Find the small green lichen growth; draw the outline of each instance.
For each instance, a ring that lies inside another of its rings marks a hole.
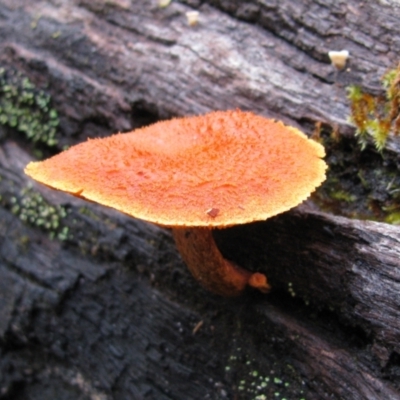
[[[242,348],[236,348],[237,355],[231,355],[228,360],[228,365],[225,366],[225,374],[231,376],[235,382],[236,394],[235,398],[241,399],[258,400],[265,400],[275,398],[280,400],[291,399],[297,399],[304,398],[304,394],[297,376],[295,374],[291,377],[293,380],[293,386],[286,380],[291,374],[293,367],[288,365],[281,370],[277,367],[275,370],[262,371],[257,361],[249,358],[246,354],[242,354]],[[282,376],[273,375],[280,372]]]
[[[48,233],[51,238],[56,238],[62,241],[68,239],[69,229],[67,226],[63,226],[62,221],[66,216],[67,212],[65,208],[59,205],[53,205],[47,202],[40,193],[35,192],[32,188],[28,187],[23,189],[18,197],[14,196],[10,198],[11,208],[11,212],[19,217],[24,222],[32,226],[37,227]]]
[[[363,92],[359,86],[352,85],[347,88],[347,96],[350,102],[350,107],[351,111],[350,120],[356,127],[356,134],[362,149],[365,149],[368,142],[368,137],[372,139],[378,151],[382,151],[385,146],[389,133],[392,132],[397,136],[400,132],[400,63],[398,67],[387,72],[382,78],[382,84],[385,95],[374,95]]]
[[[57,31],[52,34],[52,38],[55,39],[59,38],[61,36],[61,32],[59,31]]]
[[[5,125],[25,134],[25,136],[35,142],[40,142],[50,146],[56,145],[57,141],[55,137],[59,123],[58,113],[51,106],[51,97],[43,91],[35,88],[28,78],[24,77],[17,73],[0,68],[0,124]]]

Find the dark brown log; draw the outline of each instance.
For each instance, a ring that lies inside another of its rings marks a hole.
[[[44,1],[0,0],[0,63],[10,77],[18,73],[52,96],[52,105],[60,116],[57,147],[51,149],[28,141],[15,127],[0,126],[0,399],[259,399],[400,399],[400,354],[400,231],[397,226],[322,213],[310,203],[267,221],[216,232],[216,239],[225,257],[246,268],[266,273],[274,289],[268,297],[248,291],[241,299],[226,300],[205,292],[191,277],[177,253],[169,231],[29,182],[22,169],[41,150],[45,155],[86,139],[138,127],[165,118],[238,107],[288,122],[310,133],[315,122],[337,127],[342,135],[351,136],[345,86],[357,82],[370,91],[379,91],[381,74],[397,64],[400,51],[400,9],[396,2],[320,1],[174,1],[164,9],[149,1],[52,0]],[[329,63],[327,51],[347,49],[351,55],[346,69],[337,72]],[[195,8],[200,11],[199,24],[189,27],[184,13]],[[388,145],[391,161],[398,165],[398,142],[393,138]],[[49,213],[58,223],[46,228]]]

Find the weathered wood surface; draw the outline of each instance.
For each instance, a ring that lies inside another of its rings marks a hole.
[[[32,157],[33,146],[10,128],[1,128],[0,169],[0,395],[0,399],[217,399],[296,398],[319,399],[400,399],[400,301],[399,228],[381,223],[357,221],[322,213],[306,205],[271,220],[216,233],[222,251],[235,262],[267,273],[275,290],[268,296],[249,293],[237,300],[226,300],[207,294],[194,282],[180,260],[168,231],[34,184],[33,188],[51,204],[62,205],[69,211],[63,222],[71,233],[66,241],[51,240],[47,233],[25,224],[11,211],[13,201],[20,201],[30,183],[21,170]],[[59,148],[96,136],[103,136],[164,118],[237,107],[285,120],[310,132],[315,121],[338,125],[342,134],[351,134],[344,86],[352,81],[373,89],[384,71],[397,63],[400,52],[400,8],[396,2],[250,1],[175,1],[163,10],[150,1],[18,1],[0,0],[0,66],[15,69],[52,95],[53,103],[60,115]],[[348,69],[337,73],[329,63],[326,51],[344,48],[351,52]],[[184,13],[194,7],[200,9],[200,24],[189,28]],[[394,140],[390,146],[396,158],[397,146]]]

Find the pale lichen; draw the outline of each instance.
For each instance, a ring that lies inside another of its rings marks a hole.
[[[30,187],[26,187],[20,191],[19,196],[12,196],[9,200],[11,212],[19,217],[21,221],[35,227],[37,227],[48,233],[51,238],[56,238],[62,241],[67,240],[69,235],[69,228],[63,224],[63,220],[67,215],[67,211],[64,206],[50,204],[41,194],[35,191]]]
[[[51,107],[51,99],[50,95],[36,88],[27,77],[24,77],[17,72],[11,71],[0,67],[0,124],[7,126],[25,134],[27,138],[35,142],[43,143],[49,146],[57,145],[56,134],[59,121],[57,111]]]

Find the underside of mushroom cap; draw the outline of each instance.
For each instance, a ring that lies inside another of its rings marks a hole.
[[[265,219],[294,207],[306,199],[325,178],[326,164],[321,158],[325,155],[323,147],[295,128],[251,113],[238,111],[215,111],[202,116],[183,118],[160,122],[131,132],[100,139],[93,139],[75,146],[45,161],[30,163],[24,171],[34,179],[49,186],[114,208],[137,218],[168,226],[224,227]]]

